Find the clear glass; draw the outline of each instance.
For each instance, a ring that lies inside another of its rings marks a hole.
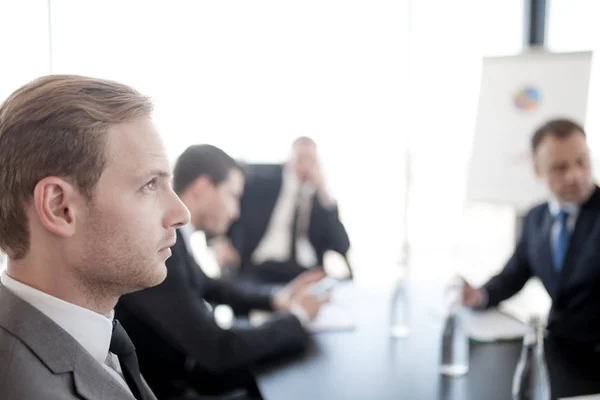
[[[524,339],[522,353],[514,375],[512,392],[513,400],[549,400],[551,393],[550,384],[544,352],[543,337],[543,328],[537,323],[531,327]]]
[[[442,338],[442,345],[441,374],[452,377],[466,375],[469,370],[469,340],[464,329],[457,311],[459,307],[453,307],[448,314],[445,320]]]
[[[391,325],[390,335],[394,338],[405,338],[410,334],[409,321],[409,303],[407,289],[407,282],[403,279],[397,279],[395,282],[391,300]]]

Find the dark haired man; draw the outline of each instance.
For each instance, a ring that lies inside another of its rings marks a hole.
[[[493,307],[517,293],[531,277],[537,276],[542,281],[552,300],[547,326],[550,336],[547,352],[549,360],[561,360],[549,363],[551,375],[555,383],[568,377],[574,377],[581,380],[561,386],[575,388],[576,392],[555,393],[552,398],[600,390],[598,368],[600,364],[600,190],[593,181],[590,163],[590,154],[583,128],[573,121],[566,119],[555,119],[546,123],[535,132],[530,143],[536,175],[545,183],[551,195],[549,201],[533,208],[526,215],[522,232],[515,251],[501,273],[494,277],[481,288],[475,289],[465,282],[463,300],[466,305],[479,308]]]
[[[198,395],[220,395],[244,388],[250,396],[256,395],[255,386],[249,369],[262,361],[305,349],[310,337],[304,325],[314,318],[327,298],[311,296],[308,289],[324,275],[322,271],[316,270],[305,273],[278,292],[261,292],[254,288],[241,287],[233,283],[208,278],[192,257],[190,238],[195,230],[211,235],[224,234],[239,212],[239,201],[244,185],[244,175],[239,165],[222,150],[210,145],[196,145],[188,148],[179,158],[174,169],[174,189],[190,212],[191,222],[177,231],[177,243],[172,249],[172,257],[167,261],[168,273],[165,282],[154,288],[123,297],[116,308],[117,315],[128,332],[136,347],[142,373],[159,398],[177,398],[196,399]],[[218,326],[204,300],[213,304],[228,304],[237,312],[259,309],[277,311],[269,321],[258,327],[223,329]]]

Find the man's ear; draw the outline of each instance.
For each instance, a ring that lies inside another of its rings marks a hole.
[[[77,201],[80,195],[71,184],[61,178],[53,177],[46,177],[38,182],[34,188],[33,199],[34,207],[37,215],[42,225],[49,231],[60,237],[66,238],[72,236],[75,232],[75,221],[78,214],[78,208],[79,204]]]
[[[208,175],[201,175],[192,183],[191,187],[192,191],[196,197],[201,197],[205,196],[209,189],[214,186],[212,181]]]
[[[539,160],[536,154],[533,154],[532,157],[532,161],[534,172],[537,178],[542,178],[541,169],[540,170]]]

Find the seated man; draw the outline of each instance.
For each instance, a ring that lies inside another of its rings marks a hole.
[[[600,189],[593,182],[590,164],[590,156],[583,127],[569,120],[551,120],[539,128],[533,136],[531,145],[536,173],[545,183],[551,194],[549,201],[533,208],[526,215],[522,232],[515,251],[502,272],[479,289],[475,289],[465,282],[463,300],[466,305],[480,308],[493,307],[517,293],[531,277],[536,276],[541,279],[552,300],[552,304],[547,327],[550,334],[550,344],[557,344],[564,350],[562,354],[577,358],[577,364],[582,366],[580,374],[588,374],[597,370],[600,362]]]
[[[224,263],[238,263],[240,278],[261,283],[287,283],[307,269],[323,265],[323,258],[326,251],[333,250],[345,256],[350,246],[348,235],[338,216],[337,206],[327,189],[317,156],[317,146],[311,138],[300,137],[293,143],[291,157],[287,165],[256,166],[253,172],[249,174],[244,195],[241,202],[241,214],[239,219],[232,227],[228,235],[232,246],[219,245],[216,249],[218,258]]]
[[[210,235],[224,234],[233,219],[237,218],[239,210],[239,199],[242,194],[244,177],[237,163],[220,149],[207,145],[190,146],[179,158],[174,169],[174,188],[190,211],[191,223],[177,231],[178,242],[172,249],[172,257],[167,261],[168,273],[164,283],[154,288],[123,297],[117,306],[116,313],[136,346],[141,370],[151,387],[160,398],[171,398],[185,395],[220,395],[240,388],[247,389],[249,395],[256,395],[256,388],[249,369],[262,361],[286,354],[305,350],[310,337],[304,325],[316,316],[326,297],[313,297],[308,292],[310,285],[323,278],[323,272],[318,270],[310,271],[274,294],[239,287],[235,284],[208,278],[192,256],[190,237],[195,230],[201,230]],[[218,326],[205,300],[214,304],[229,304],[236,312],[257,309],[278,311],[269,321],[258,327],[223,329]]]
[[[119,322],[113,319],[113,308],[121,295],[157,285],[163,281],[167,273],[165,263],[175,239],[175,230],[189,222],[189,213],[171,187],[170,168],[164,147],[151,119],[152,105],[148,98],[129,87],[115,82],[78,76],[56,75],[39,78],[15,91],[0,107],[0,249],[7,254],[8,264],[0,279],[0,400],[71,399],[156,400],[140,374],[135,349]]]

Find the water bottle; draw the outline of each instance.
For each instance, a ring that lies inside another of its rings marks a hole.
[[[459,308],[456,303],[450,309],[445,319],[442,337],[441,372],[445,376],[455,377],[467,374],[469,369],[469,339],[464,329],[458,312]]]
[[[513,400],[549,400],[551,391],[549,378],[544,353],[544,327],[539,318],[535,317],[529,321],[529,328],[524,338],[521,356],[514,375],[512,392]]]
[[[408,336],[410,331],[409,326],[409,306],[406,282],[404,279],[398,278],[395,283],[391,301],[391,318],[390,322],[391,328],[390,335],[394,338],[405,338]]]

